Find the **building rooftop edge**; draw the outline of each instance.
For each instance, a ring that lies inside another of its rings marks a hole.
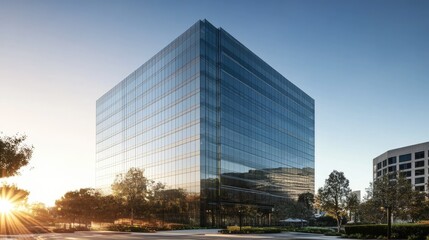
[[[101,99],[107,95],[117,87],[121,85],[123,81],[124,81],[129,77],[137,72],[138,69],[142,67],[148,62],[159,54],[182,35],[183,34],[194,26],[198,24],[205,24],[210,25],[215,28],[227,34],[227,35],[238,43],[252,54],[267,66],[287,81],[295,88],[297,89],[308,98],[310,99],[313,105],[313,110],[314,112],[315,104],[315,99],[312,97],[306,92],[300,88],[294,83],[287,78],[255,53],[224,29],[221,27],[217,27],[215,26],[205,18],[204,19],[200,19],[194,23],[191,27],[187,28],[184,32],[177,37],[172,40],[167,46],[163,48],[155,54],[129,74],[113,87],[96,99],[96,106]]]
[[[390,152],[399,150],[407,148],[414,147],[421,145],[428,145],[429,147],[429,141],[421,143],[405,146],[401,147],[388,150],[379,155],[372,160],[374,160],[382,156],[383,155],[388,154]]]

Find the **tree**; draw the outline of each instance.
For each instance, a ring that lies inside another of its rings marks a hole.
[[[153,209],[158,217],[158,219],[162,219],[163,225],[167,221],[172,222],[189,223],[189,219],[187,198],[187,194],[185,190],[178,188],[180,189],[160,189],[154,192],[154,199],[153,203],[157,206]]]
[[[359,217],[361,222],[366,223],[376,223],[378,224],[383,223],[386,221],[385,217],[386,217],[382,210],[378,204],[373,198],[373,183],[370,183],[370,187],[366,189],[366,194],[363,199],[363,201],[359,206],[359,210],[360,215]]]
[[[121,202],[129,211],[129,215],[131,222],[132,226],[135,215],[135,211],[143,206],[148,200],[151,194],[150,190],[152,185],[153,185],[153,181],[148,180],[144,175],[144,170],[136,168],[132,168],[125,174],[118,174],[112,186],[113,195],[118,198]]]
[[[82,189],[67,192],[62,198],[56,201],[55,215],[60,219],[58,220],[67,222],[74,225],[74,223],[85,224],[86,227],[91,221],[100,221],[113,222],[117,218],[121,211],[117,199],[110,195],[102,195],[98,190],[91,188],[82,188]]]
[[[114,220],[118,219],[122,214],[123,216],[123,210],[121,207],[121,203],[118,199],[111,195],[102,195],[98,197],[97,201],[97,205],[95,206],[93,219],[94,221],[105,222],[114,222]]]
[[[36,202],[38,203],[32,203],[29,207],[30,212],[33,219],[38,223],[42,225],[48,225],[52,223],[53,221],[52,213],[51,215],[49,211],[49,210],[44,203]]]
[[[387,231],[387,238],[390,238],[391,231],[392,215],[405,217],[404,214],[407,209],[412,198],[412,192],[413,192],[411,184],[405,177],[404,175],[399,172],[392,172],[394,173],[387,174],[382,177],[376,179],[373,184],[372,195],[372,199],[376,205],[385,209],[387,214],[387,222],[388,226]]]
[[[27,139],[25,135],[16,135],[11,137],[7,136],[0,136],[0,178],[10,177],[19,174],[19,169],[28,164],[31,158],[33,151],[33,146],[28,146],[23,142]]]
[[[359,205],[359,218],[361,222],[366,223],[373,223],[378,224],[385,223],[386,221],[386,216],[383,212],[378,204],[372,199],[368,199],[364,201]]]
[[[342,217],[345,216],[345,209],[347,205],[347,199],[350,194],[351,190],[349,187],[349,180],[345,177],[343,172],[339,172],[334,170],[325,181],[325,185],[318,190],[318,196],[320,204],[321,209],[332,215],[336,219],[337,223],[338,231],[339,232],[341,227]]]
[[[397,173],[391,173],[384,176],[375,180],[373,184],[372,194],[372,198],[378,206],[387,209],[391,210],[390,218],[392,215],[404,217],[405,212],[410,203],[413,196],[413,191],[411,183],[409,182],[403,174]]]
[[[349,211],[349,220],[353,220],[356,224],[357,220],[358,213],[360,202],[360,200],[356,194],[352,193],[347,197],[346,209]],[[355,219],[352,219],[353,218]]]
[[[7,201],[11,203],[15,206],[22,206],[26,205],[29,193],[27,190],[21,189],[19,188],[15,185],[11,185],[4,183],[0,186],[0,199]]]
[[[414,190],[413,189],[411,198],[409,199],[409,203],[406,212],[406,217],[410,219],[412,222],[416,222],[424,219],[428,219],[429,217],[429,203],[425,198],[425,193]]]
[[[74,223],[85,224],[85,227],[100,214],[99,207],[102,206],[102,195],[96,190],[92,188],[82,188],[82,189],[67,192],[61,199],[56,201],[57,214],[61,219],[70,223]]]

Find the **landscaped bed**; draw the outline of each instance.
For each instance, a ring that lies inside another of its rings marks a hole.
[[[239,226],[228,226],[227,229],[223,229],[219,231],[220,233],[227,234],[255,234],[274,233],[278,233],[282,232],[282,229],[277,227],[258,227],[244,226],[240,228]]]
[[[391,239],[399,239],[422,240],[426,240],[429,235],[429,224],[396,224],[392,225],[391,234]],[[384,238],[387,234],[387,224],[372,224],[370,225],[346,225],[345,228],[346,237],[355,238],[365,239],[372,238]]]

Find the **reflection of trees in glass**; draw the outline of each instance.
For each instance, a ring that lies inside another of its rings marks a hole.
[[[190,220],[188,214],[190,207],[188,202],[187,193],[182,189],[159,189],[156,191],[154,191],[154,200],[155,206],[154,210],[157,217],[157,219],[161,219],[163,224],[166,222],[174,222],[188,224]]]
[[[150,192],[150,186],[154,182],[149,180],[144,176],[144,170],[136,168],[130,168],[126,174],[118,174],[112,186],[113,195],[118,198],[123,205],[129,212],[128,216],[131,221],[131,225],[133,225],[133,221],[135,216],[136,210],[144,207],[147,203],[149,198]]]
[[[314,198],[314,194],[307,192],[308,193],[303,193],[298,196],[298,200],[288,199],[278,202],[274,207],[274,220],[277,222],[289,218],[295,218],[299,219],[308,220],[312,217],[313,213]]]

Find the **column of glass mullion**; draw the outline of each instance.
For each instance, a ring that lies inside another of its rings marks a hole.
[[[221,205],[220,199],[221,177],[221,161],[222,157],[221,152],[221,78],[220,74],[221,68],[221,30],[216,30],[217,40],[216,64],[216,149],[217,176],[218,178],[216,189],[216,199],[217,203],[216,208],[216,213],[217,220],[216,218],[217,225],[220,225],[221,214],[220,213]]]

